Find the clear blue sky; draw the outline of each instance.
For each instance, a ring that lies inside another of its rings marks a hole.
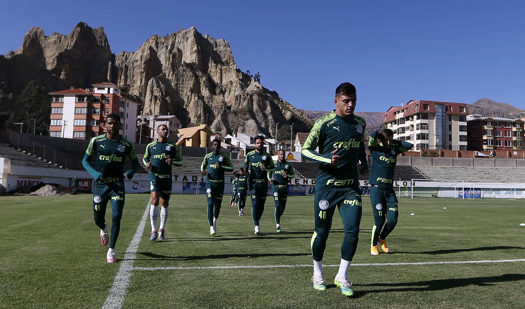
[[[68,35],[78,22],[83,21],[93,28],[104,27],[113,53],[135,50],[153,34],[165,35],[194,26],[203,34],[225,39],[230,43],[237,66],[244,71],[259,72],[263,86],[279,93],[281,97],[298,108],[313,110],[330,110],[333,105],[333,91],[340,82],[349,81],[357,85],[358,95],[357,111],[384,112],[391,106],[403,104],[414,99],[472,103],[483,97],[525,109],[525,1],[517,0],[492,1],[484,0],[455,0],[291,1],[282,0],[248,1],[157,0],[141,1],[75,1],[50,0],[46,1],[15,0],[3,2],[0,14],[0,55],[21,47],[25,33],[33,26],[40,26],[48,36],[55,32]]]

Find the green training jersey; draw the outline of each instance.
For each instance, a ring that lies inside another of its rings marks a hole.
[[[206,154],[201,165],[201,171],[207,171],[207,175],[208,179],[213,180],[224,180],[224,171],[233,171],[233,165],[229,156],[222,153],[216,154],[212,152],[207,154]],[[220,163],[222,168],[217,168]]]
[[[394,140],[391,147],[384,147],[376,137],[379,132],[375,131],[370,134],[369,143],[368,144],[372,160],[372,166],[369,179],[370,184],[385,188],[391,188],[393,185],[394,172],[397,160],[397,155],[407,151],[412,148],[412,144],[404,141]]]
[[[292,165],[285,160],[282,161],[284,162],[276,161],[275,163],[275,167],[274,171],[270,172],[269,173],[269,177],[274,179],[273,180],[273,184],[276,185],[288,185],[288,179],[294,178],[295,177]],[[287,177],[287,178],[283,177],[284,173],[286,173]]]
[[[320,164],[316,180],[318,186],[323,186],[329,190],[344,190],[349,187],[353,187],[358,186],[358,175],[357,166],[360,161],[364,167],[368,167],[366,154],[364,144],[364,135],[366,124],[364,119],[358,116],[353,115],[347,119],[339,116],[333,112],[316,121],[303,146],[302,153],[302,157]],[[337,166],[331,165],[331,159],[334,154],[341,156]]]
[[[246,192],[247,188],[247,179],[246,175],[239,175],[237,179],[236,186],[237,192]]]
[[[180,150],[176,144],[168,142],[161,142],[157,140],[148,144],[146,147],[145,153],[143,158],[143,162],[145,165],[151,161],[151,173],[161,175],[171,175],[172,165],[181,166],[183,164],[181,155]],[[171,158],[171,166],[166,163],[166,158]]]
[[[267,173],[273,171],[275,167],[274,163],[271,157],[268,153],[264,152],[260,153],[255,150],[253,150],[246,155],[244,163],[244,170],[249,172],[250,179],[267,179]]]
[[[106,134],[100,135],[91,139],[85,154],[91,158],[95,158],[95,170],[101,173],[104,178],[122,178],[124,171],[124,158],[128,157],[133,161],[137,160],[134,144],[123,137],[116,141],[107,138]]]

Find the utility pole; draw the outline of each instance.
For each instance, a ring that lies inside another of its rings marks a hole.
[[[33,135],[36,135],[36,118],[33,119],[33,125],[34,123],[33,128]]]
[[[290,133],[290,151],[293,152],[293,140],[292,142],[293,138],[293,124],[292,122],[290,129],[291,130]]]

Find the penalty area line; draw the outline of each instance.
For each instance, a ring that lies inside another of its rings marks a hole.
[[[199,267],[198,266],[192,267],[136,267],[132,270],[139,271],[148,271],[171,270],[194,270],[233,269],[264,269],[287,268],[310,268],[314,266],[307,264],[297,264],[295,265],[234,265]],[[393,266],[409,266],[432,265],[468,264],[506,263],[525,262],[525,259],[508,259],[506,260],[489,260],[467,261],[446,261],[424,262],[411,262],[389,263],[359,263],[351,264],[351,267],[370,267]],[[333,267],[331,268],[339,267],[339,265],[323,265],[323,267]]]
[[[132,275],[133,266],[144,229],[149,212],[151,201],[150,199],[132,240],[127,249],[124,258],[121,262],[120,269],[116,275],[108,296],[102,308],[104,309],[109,308],[121,308],[123,304],[126,291]]]

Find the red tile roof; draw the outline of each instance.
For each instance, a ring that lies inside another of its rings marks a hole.
[[[88,95],[92,93],[80,88],[75,88],[77,89],[71,89],[59,91],[48,93],[51,95],[66,95],[71,94],[69,95],[77,94]]]

